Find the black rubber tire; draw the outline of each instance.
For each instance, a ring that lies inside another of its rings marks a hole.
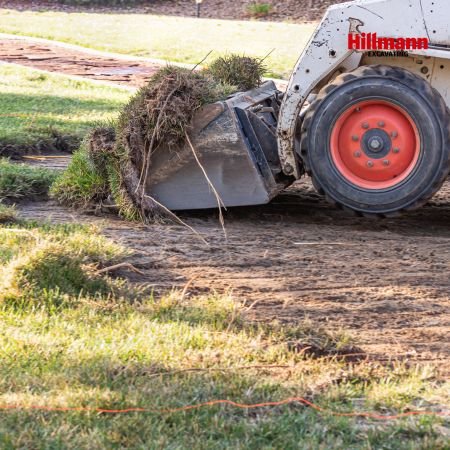
[[[352,72],[341,74],[321,90],[307,112],[302,124],[300,154],[307,172],[312,178],[315,188],[332,203],[337,206],[357,212],[361,215],[383,217],[396,215],[400,212],[416,209],[428,201],[439,189],[450,171],[450,113],[441,95],[425,80],[404,69],[381,65],[379,66],[362,66]],[[360,188],[351,183],[339,173],[332,160],[330,150],[330,136],[335,122],[348,107],[366,99],[380,99],[395,103],[408,112],[419,130],[421,145],[420,157],[414,170],[403,182],[390,188],[377,190]]]

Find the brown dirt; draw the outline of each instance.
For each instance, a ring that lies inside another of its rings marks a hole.
[[[97,55],[89,51],[76,50],[53,44],[19,38],[0,39],[0,60],[48,71],[84,77],[89,79],[106,81],[112,83],[137,87],[143,86],[150,77],[160,68],[160,64],[124,58],[118,59]]]
[[[326,9],[331,5],[341,3],[348,0],[244,0],[204,0],[201,9],[201,17],[221,19],[280,21],[303,22],[321,19]],[[108,13],[143,13],[195,17],[197,11],[194,0],[154,0],[150,2],[144,2],[140,5],[126,8],[122,7],[115,8],[107,7],[85,7],[56,4],[48,1],[0,0],[0,8],[5,8],[23,10],[55,10],[69,12],[79,12],[77,11]],[[265,16],[254,17],[250,13],[248,8],[251,3],[264,3],[272,5],[270,13]]]
[[[158,294],[175,287],[181,288],[192,279],[189,290],[193,293],[231,290],[235,298],[252,306],[248,313],[252,319],[260,321],[274,320],[295,323],[308,318],[333,330],[345,330],[354,336],[357,344],[376,358],[385,359],[398,357],[437,364],[445,374],[450,375],[450,350],[448,345],[450,334],[450,182],[425,208],[400,218],[379,221],[353,217],[346,213],[332,208],[315,193],[307,181],[291,188],[274,200],[270,205],[230,209],[225,215],[228,240],[224,236],[217,219],[217,211],[183,213],[182,218],[197,229],[211,244],[206,246],[185,227],[176,225],[135,225],[116,219],[85,215],[46,203],[38,203],[20,206],[22,217],[58,222],[77,221],[102,223],[105,233],[137,252],[129,261],[144,272],[145,276],[124,272],[133,282],[151,285]]]

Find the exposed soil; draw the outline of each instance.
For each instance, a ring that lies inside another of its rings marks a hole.
[[[112,58],[95,51],[71,49],[67,46],[40,42],[34,39],[14,38],[0,39],[0,60],[48,71],[84,77],[88,79],[106,81],[111,83],[139,87],[143,85],[159,68],[160,64],[132,58]]]
[[[146,275],[122,272],[134,282],[153,286],[157,294],[190,283],[189,292],[232,291],[234,297],[250,306],[248,316],[257,321],[275,320],[294,323],[308,318],[316,323],[325,324],[331,330],[345,330],[354,336],[357,344],[375,358],[388,359],[397,357],[433,363],[440,367],[444,376],[450,374],[450,277],[450,183],[424,208],[401,218],[378,221],[353,217],[347,213],[334,209],[315,193],[308,182],[301,182],[283,193],[269,205],[231,209],[225,214],[227,235],[226,240],[218,223],[216,211],[183,213],[182,217],[208,240],[208,247],[185,227],[176,225],[143,225],[127,223],[116,218],[82,214],[48,203],[37,203],[19,206],[22,217],[60,222],[74,221],[102,223],[105,234],[137,252],[129,260]]]
[[[204,0],[201,6],[201,17],[221,19],[281,21],[301,22],[319,20],[321,19],[326,9],[331,5],[341,3],[346,0],[253,0]],[[106,7],[87,7],[63,5],[48,1],[0,0],[0,8],[41,11],[46,10],[55,10],[69,12],[77,12],[81,11],[107,13],[111,12],[118,13],[143,13],[194,17],[197,13],[196,3],[192,0],[154,0],[150,2],[145,2],[128,8],[120,7],[116,8]],[[269,14],[254,14],[249,6],[255,3],[271,5]]]

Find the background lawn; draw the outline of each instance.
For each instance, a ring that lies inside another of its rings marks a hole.
[[[279,77],[288,77],[301,52],[315,28],[315,24],[292,24],[282,23],[231,21],[148,15],[142,14],[118,14],[43,12],[19,12],[11,10],[0,10],[0,32],[26,35],[57,40],[97,49],[186,63],[199,63],[210,50],[215,50],[211,58],[226,53],[241,53],[262,58],[274,50],[267,59],[269,74]]]
[[[44,73],[27,68],[4,64],[0,64],[0,97],[1,101],[0,122],[0,154],[11,145],[20,148],[20,146],[31,146],[38,150],[54,144],[59,139],[77,148],[79,141],[90,127],[97,122],[114,118],[122,105],[126,102],[130,95],[128,90],[96,84],[88,81],[78,81],[62,75]]]

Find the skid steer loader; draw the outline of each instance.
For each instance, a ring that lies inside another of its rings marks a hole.
[[[438,191],[448,174],[450,165],[450,50],[450,3],[446,0],[357,0],[330,7],[296,64],[285,93],[278,92],[273,82],[267,82],[257,89],[237,94],[226,100],[206,107],[197,114],[190,135],[204,172],[189,147],[172,155],[159,148],[154,156],[152,175],[148,178],[146,188],[159,201],[172,210],[217,207],[217,198],[212,189],[212,184],[226,206],[252,205],[267,203],[282,190],[304,175],[309,175],[318,191],[334,204],[367,216],[389,216],[420,207]]]

